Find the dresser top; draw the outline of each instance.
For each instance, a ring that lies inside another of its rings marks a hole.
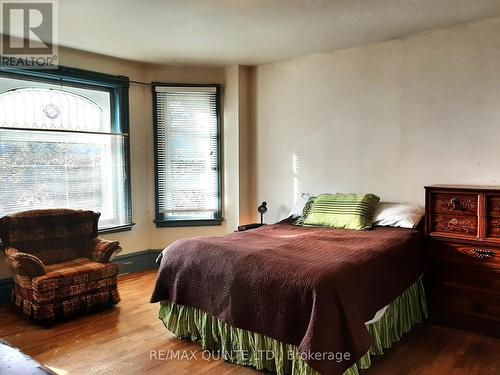
[[[487,191],[500,190],[500,186],[490,185],[464,185],[442,184],[437,184],[435,185],[431,185],[425,186],[425,189],[432,189],[455,190],[460,190]]]

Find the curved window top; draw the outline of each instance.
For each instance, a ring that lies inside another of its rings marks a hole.
[[[110,132],[110,127],[109,121],[104,121],[103,110],[99,105],[89,98],[70,92],[61,90],[44,88],[21,88],[3,92],[0,96],[0,127],[60,130],[73,131]]]

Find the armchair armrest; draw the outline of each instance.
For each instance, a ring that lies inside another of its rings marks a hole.
[[[92,239],[92,251],[91,255],[93,261],[101,263],[106,263],[111,262],[118,253],[122,251],[122,248],[118,245],[121,244],[117,241],[110,241],[98,238]]]
[[[6,260],[10,268],[14,273],[18,275],[31,277],[40,276],[46,274],[47,270],[45,266],[41,260],[37,257],[31,254],[24,253],[16,249],[8,246],[5,250]]]

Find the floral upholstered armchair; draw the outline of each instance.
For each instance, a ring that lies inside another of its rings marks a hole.
[[[0,235],[5,251],[7,262],[14,274],[15,286],[13,293],[13,303],[16,310],[22,315],[37,322],[51,324],[57,317],[69,318],[81,312],[89,311],[101,306],[115,304],[120,301],[117,285],[118,265],[110,262],[121,249],[118,242],[98,239],[98,222],[100,214],[90,211],[62,209],[48,209],[27,211],[0,218]]]

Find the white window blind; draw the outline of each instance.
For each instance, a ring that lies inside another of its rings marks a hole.
[[[99,230],[126,226],[131,224],[127,168],[128,135],[113,130],[111,114],[111,95],[110,91],[68,87],[63,88],[59,85],[0,77],[0,216],[33,209],[56,208],[89,209],[100,213]]]
[[[156,110],[157,200],[157,222],[168,221],[174,222],[189,221],[215,221],[220,220],[220,195],[218,113],[218,88],[214,86],[196,87],[186,87],[154,86]]]

